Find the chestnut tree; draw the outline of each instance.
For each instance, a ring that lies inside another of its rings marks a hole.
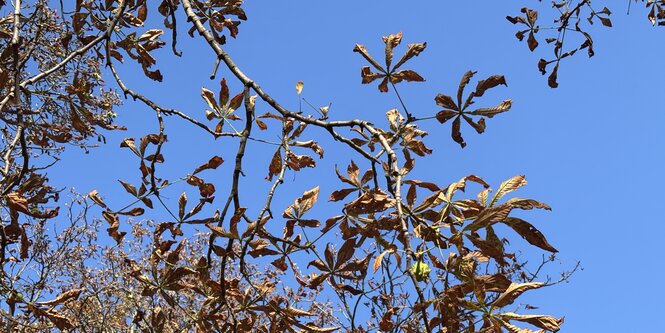
[[[382,37],[386,48],[378,49],[357,44],[351,49],[359,55],[361,81],[397,99],[396,109],[381,110],[382,119],[340,119],[330,105],[315,107],[302,97],[304,82],[287,82],[301,101],[297,109],[282,103],[284,97],[271,95],[235,64],[225,45],[242,36],[240,23],[248,19],[241,0],[143,0],[0,1],[0,174],[0,324],[5,332],[79,331],[206,332],[504,332],[560,331],[563,316],[534,313],[533,308],[516,306],[522,294],[566,280],[577,266],[553,281],[538,274],[557,251],[533,223],[512,215],[518,210],[550,210],[548,204],[513,193],[527,182],[522,174],[491,185],[475,174],[441,184],[416,174],[417,162],[431,154],[437,142],[428,142],[424,122],[449,130],[453,141],[464,149],[463,126],[482,135],[489,121],[512,109],[512,99],[486,100],[485,92],[508,85],[505,76],[466,71],[455,90],[432,95],[431,110],[409,110],[399,87],[424,81],[426,74],[410,69],[429,45],[396,32]],[[572,55],[594,56],[593,29],[611,28],[610,9],[589,0],[562,0],[551,4],[534,1],[506,21],[517,28],[515,36],[532,52],[543,52],[537,66],[551,88],[559,86],[558,71]],[[90,149],[109,131],[119,131],[139,124],[118,124],[114,115],[129,104],[152,114],[158,131],[112,143],[125,153],[118,164],[136,171],[134,180],[122,180],[126,205],[114,206],[97,189],[84,195],[52,187],[46,175],[67,147]],[[169,48],[175,59],[186,51],[177,44],[182,37],[195,39],[213,57],[211,81],[196,83],[207,109],[194,112],[171,108],[123,80],[123,67],[160,83],[167,73],[155,51]],[[168,116],[209,137],[210,155],[179,176],[165,175],[174,156],[168,156]],[[324,194],[316,183],[284,207],[274,203],[291,181],[287,176],[316,167],[327,149],[345,150],[347,159],[336,161],[337,169],[319,169],[316,182],[338,183],[337,190]],[[541,265],[528,266],[505,241],[520,237],[545,255]],[[647,7],[645,14],[652,25],[665,25],[665,0],[633,1]],[[249,162],[266,170],[258,180],[242,177]],[[268,184],[264,194],[253,188],[258,181]],[[270,148],[269,155],[250,149],[260,145]]]

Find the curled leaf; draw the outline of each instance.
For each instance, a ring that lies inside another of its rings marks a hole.
[[[527,283],[511,283],[507,290],[498,297],[492,304],[492,308],[500,308],[512,304],[520,295],[529,290],[540,288],[544,286],[545,284],[541,282],[531,282]]]
[[[543,234],[531,224],[521,219],[513,217],[509,217],[504,219],[503,223],[509,226],[519,234],[523,238],[531,244],[540,248],[554,253],[558,252],[547,240]]]
[[[506,99],[502,103],[495,107],[485,108],[479,108],[469,113],[475,115],[491,118],[498,114],[509,111],[512,106],[512,99]]]
[[[403,64],[410,59],[418,55],[425,50],[427,44],[425,41],[424,43],[410,44],[408,45],[408,49],[407,51],[399,61],[395,65],[393,68],[395,70],[397,69]]]

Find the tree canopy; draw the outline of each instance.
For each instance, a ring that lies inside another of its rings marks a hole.
[[[248,18],[242,0],[110,0],[65,2],[0,0],[0,117],[2,134],[0,194],[0,296],[0,324],[7,331],[277,332],[501,332],[560,331],[565,312],[545,315],[520,302],[522,296],[567,280],[580,266],[571,266],[556,279],[544,277],[540,269],[555,260],[556,246],[520,211],[551,210],[549,204],[515,194],[528,183],[522,174],[492,185],[473,173],[443,184],[417,169],[432,152],[441,143],[428,141],[428,131],[447,131],[460,149],[468,145],[466,137],[483,134],[490,123],[514,107],[505,75],[467,70],[453,89],[430,96],[430,110],[410,108],[403,86],[424,84],[428,74],[414,66],[436,40],[420,41],[400,32],[386,33],[377,44],[350,43],[359,60],[360,82],[394,101],[396,107],[380,111],[381,117],[358,115],[348,119],[329,102],[321,106],[307,99],[306,82],[287,82],[294,96],[275,96],[238,65],[228,48],[242,33]],[[612,27],[611,10],[588,0],[570,0],[544,4],[535,1],[505,20],[525,49],[543,58],[524,70],[544,75],[543,90],[566,84],[559,74],[571,56],[595,56],[593,31]],[[73,149],[93,150],[99,143],[118,147],[123,152],[115,167],[132,169],[133,177],[118,181],[125,193],[113,198],[98,189],[82,194],[52,185],[47,172]],[[198,106],[185,110],[164,104],[161,94],[129,84],[139,74],[159,84],[190,49],[181,46],[183,38],[193,39],[211,61],[209,81],[180,83],[184,89],[201,86]],[[119,122],[116,114],[131,106],[151,113],[153,131],[107,143],[108,134],[141,125]],[[204,159],[168,154],[170,145],[193,134],[206,140],[188,144],[188,149],[206,154]],[[639,0],[651,25],[665,25],[665,1]],[[518,254],[523,251],[542,253],[542,262],[535,263]],[[295,183],[306,187],[296,195],[284,189]],[[171,165],[186,158],[186,171]]]

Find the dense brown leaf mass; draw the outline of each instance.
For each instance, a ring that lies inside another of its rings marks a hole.
[[[547,315],[515,313],[521,294],[557,283],[531,273],[525,260],[514,254],[507,239],[522,239],[543,251],[558,252],[533,223],[511,215],[517,210],[550,209],[544,202],[510,196],[527,182],[523,175],[503,181],[493,193],[485,180],[472,174],[450,184],[416,179],[416,161],[434,152],[421,123],[435,119],[442,124],[450,122],[452,139],[463,148],[462,122],[481,134],[487,129],[486,120],[512,109],[511,98],[480,107],[474,105],[488,90],[508,84],[503,75],[491,75],[470,85],[477,72],[466,71],[453,95],[436,94],[431,110],[412,115],[398,92],[399,82],[425,82],[420,73],[405,68],[426,51],[427,42],[402,45],[402,32],[383,37],[384,53],[356,44],[354,49],[367,65],[359,68],[363,85],[377,81],[380,92],[394,91],[401,107],[387,111],[385,122],[375,124],[364,120],[329,120],[331,105],[313,108],[314,114],[288,109],[245,74],[225,51],[224,45],[239,34],[240,21],[248,20],[241,0],[201,0],[0,1],[0,130],[1,134],[0,165],[0,327],[7,332],[102,332],[111,331],[136,332],[532,332],[529,327],[556,333],[564,320]],[[123,95],[154,114],[155,131],[138,138],[126,138],[118,144],[127,158],[117,163],[138,167],[135,178],[118,180],[126,196],[110,200],[96,190],[84,196],[51,187],[46,173],[66,147],[77,146],[87,150],[106,140],[101,130],[124,130],[114,119]],[[167,47],[178,57],[178,25],[184,25],[191,37],[207,47],[214,58],[212,80],[221,65],[229,75],[214,89],[209,83],[200,90],[202,111],[190,114],[164,106],[124,83],[118,67],[134,68],[150,79],[160,83],[170,68],[161,68],[157,50]],[[611,28],[610,9],[597,10],[589,0],[555,1],[553,27],[540,27],[544,13],[528,7],[507,20],[521,29],[515,35],[533,51],[552,44],[554,57],[538,61],[538,70],[548,75],[548,86],[556,87],[560,61],[582,50],[595,55],[589,26],[595,22]],[[211,142],[225,141],[179,177],[163,171],[172,157],[167,154],[169,138],[164,116],[171,116],[210,136]],[[317,167],[317,161],[324,158],[324,142],[349,152],[336,170],[318,170],[317,182],[330,181],[322,175],[337,173],[338,187],[329,194],[313,183],[286,208],[273,203],[282,194],[286,175]],[[262,194],[242,178],[249,157],[264,166],[269,190]],[[665,1],[645,1],[648,20],[654,25],[665,25]],[[271,147],[267,157],[255,151],[249,141]],[[303,97],[304,82],[295,83],[297,99],[311,106]],[[268,131],[272,140],[259,138],[256,131]],[[467,187],[478,192],[476,196],[465,195]],[[269,112],[256,114],[257,104]],[[335,214],[322,213],[324,204]]]

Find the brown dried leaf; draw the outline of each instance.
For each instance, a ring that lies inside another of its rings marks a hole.
[[[304,325],[306,330],[307,331],[311,331],[317,333],[331,333],[339,330],[341,328],[339,327],[328,327],[326,328],[315,326],[312,324],[308,323]]]
[[[457,99],[457,105],[461,107],[462,103],[462,98],[464,90],[466,86],[470,81],[470,79],[477,73],[474,71],[467,71],[463,76],[461,80],[458,88]]]
[[[412,184],[411,184],[408,189],[406,197],[408,206],[411,207],[413,207],[417,199],[417,194],[416,185]]]
[[[505,203],[512,205],[515,208],[524,209],[522,210],[540,209],[551,210],[550,206],[544,203],[532,199],[512,198]]]
[[[221,165],[224,161],[221,157],[217,156],[214,156],[206,163],[198,167],[194,170],[192,174],[196,174],[204,170],[209,169],[215,169]]]
[[[456,111],[448,110],[440,110],[436,115],[436,119],[442,124],[456,116],[458,116],[460,113]]]
[[[379,189],[372,189],[372,190],[364,193],[359,197],[345,206],[346,213],[353,216],[361,214],[369,214],[383,211],[395,205],[394,199],[390,198],[386,193]]]
[[[310,312],[303,310],[291,307],[287,307],[281,310],[283,311],[283,312],[291,316],[297,317],[298,316],[314,316],[314,314]]]
[[[351,237],[350,239],[346,240],[340,249],[337,255],[337,261],[334,267],[336,269],[353,257],[354,251],[355,253],[356,239]]]
[[[386,69],[389,69],[392,61],[393,55],[393,49],[401,43],[402,35],[401,31],[396,34],[392,34],[383,37],[383,40],[386,45],[385,50],[385,57]]]
[[[542,288],[545,284],[541,282],[530,282],[528,283],[511,283],[507,290],[498,297],[492,304],[492,308],[500,308],[512,304],[520,295],[529,290],[534,289]]]
[[[85,287],[80,289],[73,289],[65,292],[59,295],[54,299],[50,301],[42,302],[38,302],[37,304],[45,306],[54,306],[62,304],[72,299],[77,299],[82,292],[85,291]]]
[[[75,327],[71,319],[59,314],[53,310],[47,310],[49,311],[45,311],[45,315],[58,329],[62,331],[72,329]]]
[[[273,157],[270,163],[269,168],[269,173],[267,177],[266,178],[268,181],[272,180],[273,176],[278,174],[281,172],[282,166],[282,162],[281,149],[278,148]]]
[[[135,207],[128,211],[120,212],[118,212],[118,214],[130,216],[138,216],[143,215],[145,211],[143,208],[139,207]]]
[[[187,196],[185,192],[183,192],[179,198],[178,200],[179,212],[178,216],[180,220],[182,220],[184,216],[185,212],[185,208],[187,203]]]
[[[385,74],[377,73],[372,72],[369,66],[365,66],[361,68],[361,72],[362,84],[367,84],[372,82],[377,79],[382,78],[386,76]]]
[[[108,222],[110,226],[107,230],[108,234],[119,244],[120,244],[126,232],[118,232],[119,226],[119,220],[116,214],[109,211],[105,211],[101,214],[107,222]]]
[[[488,240],[484,240],[479,237],[472,235],[467,235],[467,238],[479,249],[481,253],[496,260],[496,262],[502,265],[506,265],[507,263],[504,258],[504,253],[500,242],[497,244]]]
[[[397,83],[402,81],[403,80],[409,82],[423,82],[426,80],[416,72],[412,70],[402,70],[398,72],[390,75],[392,84],[393,83]]]
[[[292,147],[293,146],[303,147],[311,149],[314,152],[319,155],[320,158],[323,158],[324,151],[318,143],[312,140],[307,140],[309,141],[296,141],[291,143]]]
[[[135,197],[139,195],[138,194],[136,187],[133,185],[123,181],[124,180],[118,180],[127,192],[135,196]]]
[[[288,269],[288,265],[286,263],[286,257],[283,256],[271,262],[272,265],[279,269],[283,272],[287,270]]]
[[[355,188],[346,188],[348,189],[337,190],[331,193],[329,200],[334,202],[342,200],[346,197],[351,193],[355,192],[359,189]]]
[[[421,52],[425,50],[427,43],[426,42],[422,43],[408,44],[408,50],[403,56],[395,65],[393,68],[393,71],[397,69],[403,64],[407,61],[415,56],[418,56]]]
[[[527,41],[527,44],[530,51],[534,51],[537,47],[539,44],[535,37],[534,30],[531,30],[529,33]]]
[[[505,292],[511,284],[511,281],[507,279],[504,275],[500,274],[496,274],[492,275],[479,275],[474,277],[474,284],[483,284],[484,288],[488,291],[497,292]]]
[[[482,116],[486,117],[491,118],[496,115],[504,112],[509,111],[512,106],[512,101],[511,99],[507,99],[502,102],[502,103],[495,107],[487,108],[479,108],[471,112],[469,114]]]
[[[655,5],[654,7],[652,4],[651,9],[647,16],[650,22],[655,26],[657,22],[656,16],[655,13]]]
[[[239,93],[231,99],[227,108],[227,116],[230,119],[236,120],[232,118],[232,115],[228,115],[229,114],[235,110],[237,110],[242,104],[244,99],[244,95],[243,93]]]
[[[321,187],[317,186],[305,192],[302,196],[295,200],[293,204],[286,209],[283,213],[282,216],[286,218],[299,218],[303,216],[307,211],[311,209],[313,205],[317,202],[320,189]]]
[[[486,79],[478,81],[475,92],[472,94],[476,97],[483,96],[486,91],[499,85],[507,86],[507,84],[504,75],[494,75]]]
[[[511,178],[502,182],[499,187],[494,196],[489,206],[491,206],[499,200],[505,195],[527,184],[526,178],[522,175],[518,175]]]
[[[415,185],[416,186],[427,189],[433,192],[436,192],[441,190],[436,184],[429,182],[425,182],[418,180],[413,179],[415,180],[407,180],[403,183]]]
[[[552,88],[557,88],[558,86],[557,80],[558,68],[558,61],[557,64],[556,64],[548,78],[548,85]]]
[[[474,122],[474,120],[470,117],[464,114],[463,113],[463,117],[468,124],[475,129],[478,134],[482,134],[486,128],[486,126],[484,118],[480,118],[478,122]]]
[[[506,219],[513,208],[511,205],[505,204],[500,205],[484,209],[478,215],[475,220],[464,228],[466,230],[475,231],[485,227],[490,226],[495,223],[500,222]]]
[[[388,85],[389,79],[388,77],[384,77],[380,84],[378,86],[379,91],[382,92],[388,92]]]
[[[528,323],[542,329],[552,332],[556,332],[560,330],[560,326],[563,322],[563,318],[559,319],[550,316],[544,315],[522,315],[510,312],[498,314],[505,321],[515,320]]]
[[[206,226],[212,231],[213,235],[214,235],[218,237],[222,237],[232,239],[236,238],[235,237],[234,235],[228,232],[222,227],[217,226],[211,223],[206,224]]]
[[[377,63],[369,54],[364,45],[358,44],[356,44],[353,50],[353,52],[355,52],[359,53],[373,66],[378,70],[383,73],[386,73],[386,70],[382,68],[383,67]]]
[[[211,91],[205,88],[202,88],[201,93],[201,95],[204,100],[210,108],[213,111],[217,111],[219,110],[219,106],[215,98],[215,94]]]
[[[435,100],[436,104],[440,106],[451,110],[455,110],[459,111],[458,107],[450,96],[442,94],[438,94],[435,98]]]
[[[25,259],[29,258],[29,249],[32,244],[32,240],[29,239],[26,230],[27,225],[25,224],[21,226],[20,237],[20,257],[21,259]]]
[[[302,215],[303,214],[307,211],[311,209],[311,207],[315,204],[318,199],[320,188],[321,187],[317,186],[316,187],[305,192],[302,197],[297,200],[298,203],[300,207],[300,211]]]
[[[392,109],[385,113],[389,122],[391,130],[396,131],[402,123],[404,121],[404,117],[399,113],[397,109]]]
[[[509,226],[514,230],[528,242],[533,245],[545,250],[555,253],[559,252],[550,244],[548,242],[543,234],[531,224],[521,219],[513,217],[508,217],[502,222]]]
[[[29,212],[28,207],[28,203],[27,199],[23,198],[18,192],[11,192],[5,196],[6,201],[9,208],[13,209],[20,212],[28,214],[27,213]]]
[[[384,256],[389,253],[391,253],[394,251],[391,249],[384,251],[375,258],[373,265],[373,272],[376,273],[381,266],[383,259]]]
[[[255,119],[255,121],[260,130],[266,130],[268,128],[266,124],[262,121],[258,119]]]
[[[602,17],[598,16],[599,19],[604,26],[608,27],[612,27],[612,23],[610,19],[606,17]]]
[[[139,37],[138,40],[140,42],[144,42],[154,40],[163,34],[163,30],[159,29],[152,29],[148,30]]]
[[[103,208],[107,208],[106,204],[104,203],[102,199],[99,195],[97,190],[92,190],[88,195],[88,196],[92,201],[98,205]]]
[[[463,149],[466,145],[466,144],[461,134],[461,124],[460,117],[456,117],[454,121],[453,122],[451,135],[454,141],[458,143]]]
[[[526,8],[522,8],[521,11],[521,12],[526,14],[526,16],[529,26],[534,27],[536,22],[538,18],[538,12],[535,10],[530,9]]]
[[[121,142],[120,147],[126,147],[128,148],[138,156],[141,157],[141,155],[135,145],[135,141],[134,138],[126,138]]]
[[[313,273],[308,283],[308,287],[312,289],[315,289],[320,285],[329,277],[329,273],[319,274],[321,275]]]

